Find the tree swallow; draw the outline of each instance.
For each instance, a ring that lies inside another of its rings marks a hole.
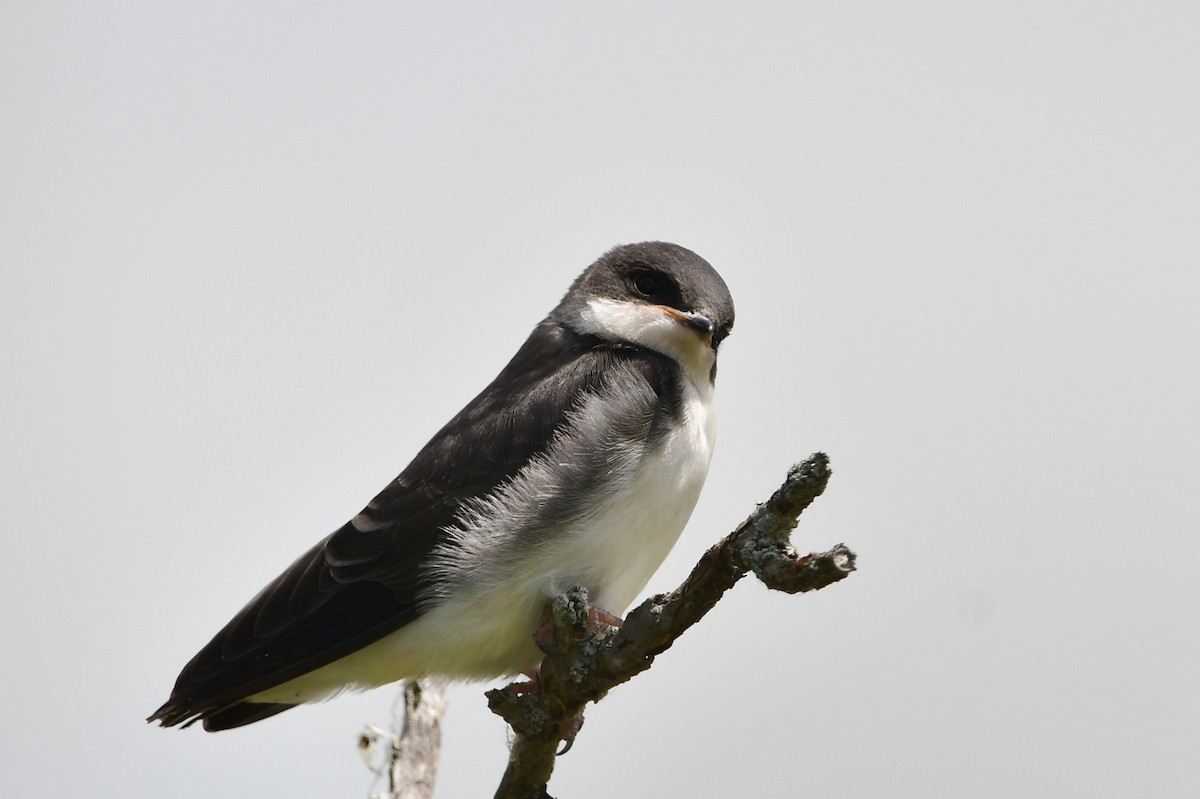
[[[200,721],[209,732],[238,727],[349,689],[364,689],[407,678],[487,679],[535,671],[543,655],[534,639],[551,597],[575,585],[585,586],[594,605],[612,614],[622,614],[666,557],[693,511],[708,469],[715,435],[712,401],[718,347],[733,327],[735,309],[726,283],[707,261],[677,244],[650,242],[616,247],[586,269],[491,384],[432,438],[403,472],[350,521],[304,554],[253,598],[181,671],[169,700],[148,719],[169,726]]]

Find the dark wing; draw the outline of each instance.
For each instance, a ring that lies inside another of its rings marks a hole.
[[[424,585],[422,565],[465,499],[485,495],[542,449],[581,396],[596,389],[615,361],[657,360],[659,356],[606,344],[548,321],[541,323],[495,380],[432,438],[408,467],[369,504],[360,515],[308,551],[247,604],[182,670],[169,701],[150,718],[167,726],[204,719],[206,729],[215,730],[249,723],[291,707],[243,702],[244,698],[329,664],[376,641],[417,618]],[[649,377],[662,373],[646,363],[641,371]]]

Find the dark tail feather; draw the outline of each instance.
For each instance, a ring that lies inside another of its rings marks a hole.
[[[297,706],[284,703],[259,703],[243,702],[210,714],[206,714],[203,718],[204,729],[209,732],[214,732],[242,726],[259,721]]]
[[[200,710],[184,708],[169,701],[146,720],[150,722],[159,721],[163,728],[182,724],[184,729],[197,721],[202,721],[205,731],[214,732],[239,727],[256,722],[295,707],[295,704],[241,702],[224,708]]]

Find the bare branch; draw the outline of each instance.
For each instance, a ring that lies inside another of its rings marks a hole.
[[[403,689],[404,713],[397,735],[370,724],[361,735],[359,746],[370,766],[371,752],[381,742],[387,742],[388,752],[384,765],[388,774],[388,792],[372,799],[432,799],[440,757],[441,739],[441,721],[446,709],[445,689],[440,683],[406,682]]]
[[[499,799],[543,799],[553,769],[555,753],[562,739],[572,737],[585,705],[602,697],[608,690],[650,667],[654,659],[710,610],[727,590],[751,570],[770,588],[792,593],[816,590],[847,577],[855,568],[855,554],[841,544],[828,551],[797,557],[788,540],[801,512],[824,491],[831,473],[826,454],[818,452],[791,469],[785,482],[766,503],[760,505],[736,530],[705,553],[681,586],[671,593],[653,596],[631,611],[620,628],[603,635],[587,634],[587,591],[576,586],[554,603],[555,636],[564,651],[544,658],[538,690],[521,696],[502,689],[488,691],[489,707],[511,725],[515,733],[509,764],[495,796]]]

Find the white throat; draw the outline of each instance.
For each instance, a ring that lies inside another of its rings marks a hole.
[[[629,343],[647,347],[670,357],[682,366],[690,381],[703,397],[710,395],[712,388],[711,375],[716,356],[715,351],[692,330],[679,323],[663,306],[648,303],[600,298],[590,300],[580,315],[578,331],[610,340]]]

